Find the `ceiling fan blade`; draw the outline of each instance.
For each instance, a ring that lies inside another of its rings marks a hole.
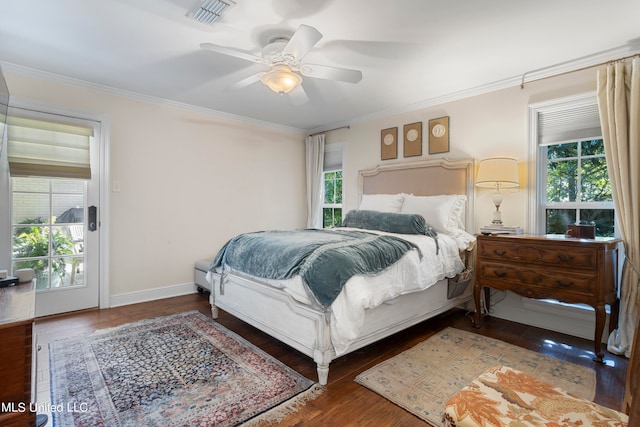
[[[210,43],[203,43],[199,46],[204,49],[205,49],[226,55],[249,61],[251,62],[262,63],[265,61],[260,57],[247,53],[237,50],[217,45]]]
[[[340,68],[336,67],[313,64],[303,64],[300,68],[300,73],[305,76],[316,78],[333,80],[351,83],[358,83],[362,78],[362,72],[358,70]]]
[[[243,88],[248,86],[259,81],[262,73],[258,73],[250,76],[239,81],[233,84],[231,87],[235,89]]]
[[[297,60],[301,60],[323,36],[318,30],[313,27],[302,24],[298,28],[282,51],[283,57],[292,56]]]
[[[293,91],[288,94],[291,100],[294,105],[299,106],[303,105],[309,102],[309,99],[307,94],[302,85],[298,85]]]

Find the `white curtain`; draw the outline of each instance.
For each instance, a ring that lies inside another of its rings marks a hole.
[[[307,137],[305,141],[306,153],[306,172],[307,194],[307,228],[322,228],[323,224],[322,217],[322,190],[323,170],[324,156],[325,134],[318,134]]]
[[[621,296],[619,326],[609,337],[608,351],[629,357],[633,340],[634,329],[638,318],[638,301],[640,282],[640,104],[640,58],[636,57],[631,62],[623,61],[611,64],[598,72],[597,92],[606,156],[619,228],[626,254],[623,264],[620,286]]]

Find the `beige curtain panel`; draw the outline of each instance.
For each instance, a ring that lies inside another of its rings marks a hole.
[[[640,282],[640,103],[640,58],[636,57],[629,61],[623,61],[608,65],[598,72],[597,87],[598,101],[606,155],[620,234],[623,240],[626,256],[623,262],[620,291],[621,295],[619,326],[609,337],[608,351],[629,357],[635,327],[638,317],[638,305]]]
[[[325,138],[324,133],[310,136],[305,139],[306,157],[306,173],[307,195],[307,209],[308,213],[307,222],[307,228],[323,228],[323,222],[322,210],[323,194],[322,186]]]

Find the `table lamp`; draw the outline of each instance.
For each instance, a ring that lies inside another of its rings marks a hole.
[[[500,206],[503,200],[502,188],[515,188],[519,186],[518,169],[517,160],[509,157],[492,157],[480,161],[476,181],[476,186],[486,188],[493,188],[496,190],[493,195],[492,199],[496,209],[493,215],[492,225],[497,226],[502,226],[503,224],[501,217]]]

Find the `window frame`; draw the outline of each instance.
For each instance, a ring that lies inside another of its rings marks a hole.
[[[587,92],[576,95],[529,105],[529,123],[528,181],[533,187],[529,194],[527,201],[527,209],[525,215],[525,221],[528,230],[535,234],[544,234],[546,230],[546,158],[544,162],[545,168],[541,169],[539,157],[542,151],[540,147],[539,118],[540,113],[564,110],[597,103],[597,92]],[[583,311],[592,311],[593,307],[583,304],[569,304],[549,299],[533,300],[523,297],[523,303],[526,308],[546,313],[557,313],[548,307],[563,306],[560,316],[565,316],[567,312],[567,306],[576,313]],[[611,206],[614,210],[614,223],[615,237],[619,238],[619,229],[615,212],[615,206]],[[623,259],[625,255],[623,245],[618,246],[618,259]],[[585,135],[576,140],[584,141],[594,137],[594,134],[589,137]],[[621,276],[622,263],[618,264],[618,280]],[[602,132],[600,131],[598,138],[602,138]],[[607,314],[610,306],[606,306]]]
[[[70,120],[78,120],[78,123],[91,122],[95,123],[95,137],[99,139],[98,149],[90,151],[97,156],[98,167],[96,173],[99,178],[99,186],[93,190],[97,197],[97,205],[101,207],[99,212],[100,226],[99,251],[96,256],[99,267],[99,308],[108,308],[113,298],[110,293],[110,263],[109,259],[110,213],[110,125],[111,121],[108,115],[77,110],[17,97],[12,97],[9,115],[16,109],[33,111],[42,116],[52,115],[65,117]],[[0,241],[6,242],[4,250],[0,252],[0,260],[2,265],[11,265],[11,244],[12,240],[11,227],[11,203],[7,203],[0,208]],[[11,197],[9,179],[8,164],[0,165],[0,169],[5,175],[5,180],[0,178],[0,199],[7,200]],[[6,151],[6,145],[3,150],[3,156]],[[3,142],[6,143],[6,134]]]
[[[589,92],[581,94],[529,105],[529,157],[528,180],[533,185],[533,189],[529,193],[525,221],[529,230],[536,234],[546,234],[546,210],[550,205],[546,201],[546,182],[547,178],[546,169],[547,161],[546,156],[542,156],[544,150],[540,143],[539,119],[540,114],[566,110],[579,107],[597,104],[596,92]],[[561,209],[566,207],[568,209],[590,209],[609,208],[614,209],[614,227],[618,236],[618,230],[613,201],[609,202],[576,202],[554,203],[553,208]],[[544,144],[548,146],[562,143],[583,141],[591,139],[602,139],[601,131],[599,135],[584,136],[579,138]]]
[[[49,292],[61,289],[81,288],[86,287],[84,280],[75,282],[73,269],[85,269],[87,253],[79,248],[84,246],[85,238],[84,230],[85,218],[80,222],[66,222],[58,223],[53,214],[56,204],[61,204],[65,207],[84,206],[87,199],[88,181],[71,178],[39,177],[26,177],[18,176],[10,178],[11,214],[11,261],[12,271],[16,271],[16,267],[22,264],[30,267],[29,263],[40,261],[46,261],[46,271],[39,272],[35,266],[36,276],[41,275],[36,282],[36,291],[40,293]],[[47,235],[46,240],[48,245],[47,253],[43,255],[23,256],[15,257],[15,229],[33,227],[43,228]],[[31,223],[15,222],[16,201],[15,197],[20,195],[25,196],[39,196],[46,199],[46,204],[42,204],[42,208],[46,207],[47,211],[45,218],[28,216],[34,219],[41,219],[45,221]],[[64,275],[60,276],[55,270],[61,266],[66,267],[67,263],[72,270],[70,277],[71,283],[66,283],[63,279]],[[66,191],[57,184],[67,182],[77,184],[82,187],[82,191]],[[61,196],[73,196],[82,198],[82,203],[56,202],[54,201]],[[83,231],[80,240],[71,236],[71,226],[80,226]],[[47,188],[29,189],[28,181],[35,180],[41,181],[41,185],[45,183]],[[64,249],[72,249],[74,252],[57,252],[53,245],[59,242],[66,245]],[[24,185],[16,185],[17,180],[23,181]],[[44,279],[48,280],[44,284],[40,279]],[[58,206],[58,213],[63,207]]]
[[[324,217],[324,209],[332,209],[334,216],[334,225],[336,222],[335,209],[341,209],[341,214],[343,207],[343,203],[326,203],[325,200],[325,191],[327,178],[327,174],[332,173],[340,172],[341,174],[340,181],[343,183],[340,187],[342,191],[341,198],[344,202],[344,174],[342,169],[333,169],[329,170],[323,170],[322,175],[322,194],[321,215],[323,222],[322,226],[325,228]],[[342,221],[342,214],[340,220],[338,224]],[[336,198],[334,194],[334,202]]]
[[[594,140],[601,140],[603,136],[585,139],[583,138],[572,141],[541,145],[538,146],[539,160],[537,166],[540,179],[539,185],[540,200],[540,216],[537,220],[542,233],[545,234],[547,229],[547,209],[568,210],[572,210],[576,211],[576,222],[581,221],[580,211],[585,210],[612,210],[614,213],[614,230],[617,230],[615,216],[615,208],[613,200],[609,201],[584,201],[580,200],[561,202],[549,202],[547,195],[547,178],[548,166],[550,162],[547,155],[548,147],[570,143],[574,143],[578,144],[577,155],[553,160],[556,162],[575,160],[577,163],[577,180],[576,184],[577,188],[577,199],[581,199],[582,191],[582,166],[583,162],[595,158],[604,158],[606,163],[606,158],[604,154],[591,155],[583,153],[582,143]]]
[[[333,212],[334,220],[334,224],[340,224],[344,215],[343,207],[344,199],[344,152],[345,142],[335,142],[330,144],[325,143],[324,150],[323,167],[321,185],[321,198],[322,202],[319,207],[322,220],[322,228],[325,228],[324,215],[324,209],[341,209],[341,216],[336,223],[336,219],[335,212]],[[340,171],[342,175],[341,179],[342,183],[342,193],[341,195],[342,203],[331,203],[329,204],[325,203],[325,190],[326,174],[328,173]]]

